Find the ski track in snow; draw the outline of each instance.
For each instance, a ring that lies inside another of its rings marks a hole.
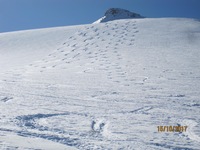
[[[199,70],[194,70],[195,67],[199,67],[199,59],[195,64],[191,62],[182,62],[186,65],[179,64],[174,56],[180,53],[171,54],[171,49],[179,50],[176,45],[172,45],[169,53],[163,51],[159,52],[161,45],[165,50],[169,50],[161,44],[165,43],[165,39],[158,39],[157,47],[152,47],[157,42],[151,38],[165,33],[159,31],[163,30],[163,26],[153,27],[157,20],[145,19],[130,20],[112,21],[107,23],[78,26],[73,28],[72,33],[63,33],[66,37],[61,44],[58,44],[56,49],[49,52],[41,59],[36,60],[24,66],[18,67],[0,74],[0,149],[49,149],[48,144],[59,144],[67,148],[84,149],[167,149],[181,150],[198,149],[200,145],[199,115],[200,111],[199,94],[199,79],[200,75]],[[164,125],[178,125],[176,124],[188,125],[189,129],[186,133],[161,133],[157,132],[157,126]],[[26,140],[30,139],[46,140],[45,147],[34,145],[20,145],[12,142],[17,140],[17,136],[22,137]],[[8,139],[1,140],[1,137],[5,137],[9,135],[15,135],[16,137],[13,141]],[[186,55],[182,55],[177,58],[183,61],[188,59]],[[184,48],[191,44],[181,46],[183,51],[188,52]],[[169,21],[176,23],[174,19],[162,21],[165,23]],[[158,32],[151,36],[153,30],[158,29]],[[192,58],[197,58],[193,55],[188,54]],[[151,25],[144,31],[145,27]],[[178,40],[177,37],[170,37]],[[152,52],[146,51],[146,48]],[[200,46],[198,41],[197,45]],[[194,45],[193,49],[196,50]]]

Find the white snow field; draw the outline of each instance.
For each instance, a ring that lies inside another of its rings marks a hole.
[[[165,150],[169,149],[178,150],[200,150],[200,21],[192,19],[166,18],[125,19],[96,24],[63,27],[4,33],[0,33],[0,150],[68,150],[72,149],[87,150]],[[157,126],[178,126],[188,126],[187,132],[158,132]]]

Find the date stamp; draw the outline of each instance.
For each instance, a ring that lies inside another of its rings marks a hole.
[[[186,132],[186,131],[188,127],[189,126],[157,126],[158,132]]]

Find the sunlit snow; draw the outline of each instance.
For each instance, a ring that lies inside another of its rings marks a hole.
[[[159,19],[137,19],[117,20],[104,23],[23,31],[0,34],[0,149],[24,149],[28,150],[71,149],[96,149],[102,150],[111,149],[138,150],[171,149],[178,150],[200,149],[200,143],[200,21],[191,19],[169,18],[161,18]],[[158,132],[157,126],[165,126],[188,125],[187,132]]]

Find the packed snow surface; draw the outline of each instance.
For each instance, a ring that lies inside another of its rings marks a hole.
[[[200,48],[200,21],[191,19],[165,18],[158,19],[130,19],[110,21],[105,23],[44,29],[4,33],[0,33],[0,149],[18,150],[47,150],[92,149],[105,150],[109,149],[140,150],[168,149],[181,150],[196,150],[200,148]],[[188,126],[187,132],[158,132],[157,126],[178,126]]]

